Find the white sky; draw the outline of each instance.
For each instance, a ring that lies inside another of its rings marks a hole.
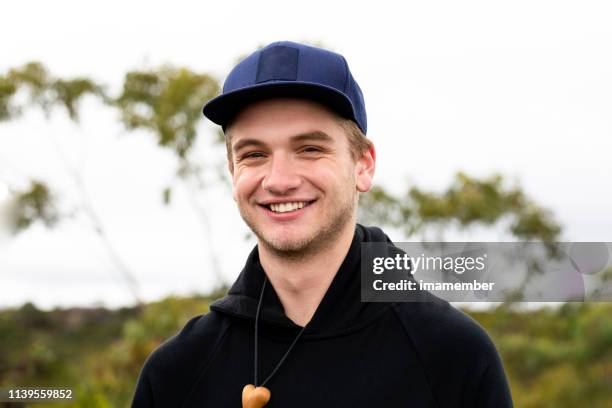
[[[612,3],[605,1],[432,1],[412,2],[270,1],[176,2],[128,1],[84,2],[61,0],[51,2],[23,1],[5,3],[0,31],[0,73],[33,60],[44,62],[52,74],[62,77],[85,75],[107,84],[112,92],[118,92],[125,71],[170,63],[223,77],[238,57],[275,40],[320,42],[344,55],[365,95],[369,123],[368,136],[376,143],[378,154],[377,182],[397,192],[411,183],[430,189],[444,188],[458,169],[480,177],[498,171],[519,182],[534,199],[552,209],[564,226],[564,239],[578,241],[612,241],[612,196],[610,178],[612,171]],[[156,147],[150,134],[124,132],[111,111],[90,100],[84,107],[81,126],[75,126],[60,115],[49,121],[35,111],[16,121],[0,123],[0,181],[13,183],[40,176],[61,192],[65,203],[75,203],[74,187],[65,174],[56,146],[81,168],[87,188],[116,248],[140,280],[145,299],[156,299],[166,294],[208,290],[212,281],[208,248],[213,245],[220,257],[227,281],[235,279],[251,246],[243,237],[246,231],[225,187],[200,198],[213,220],[214,242],[207,241],[185,194],[178,190],[175,203],[168,209],[160,204],[160,191],[171,180],[174,164],[172,155]],[[14,239],[0,239],[0,305],[18,305],[31,298],[41,306],[102,303],[114,306],[130,302],[130,295],[112,270],[104,251],[84,221],[76,220],[49,232],[38,226]],[[210,135],[212,127],[203,118],[200,135]],[[211,155],[202,147],[203,159]]]

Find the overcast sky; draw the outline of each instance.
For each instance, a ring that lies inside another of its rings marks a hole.
[[[563,239],[577,241],[612,241],[612,159],[612,4],[607,1],[434,1],[408,2],[272,1],[172,2],[130,1],[82,2],[63,0],[49,2],[23,1],[5,3],[0,31],[0,73],[30,61],[42,61],[56,77],[85,75],[108,85],[112,94],[118,92],[125,71],[169,64],[209,73],[222,80],[237,58],[275,40],[319,42],[344,55],[364,93],[368,115],[368,135],[378,148],[377,182],[398,192],[412,183],[434,190],[446,187],[457,170],[481,177],[497,171],[520,183],[533,199],[551,209],[564,226]],[[21,183],[33,176],[44,179],[61,194],[65,203],[75,202],[75,190],[63,166],[62,155],[81,171],[91,197],[115,247],[141,282],[144,299],[151,300],[167,294],[209,290],[214,279],[209,266],[211,245],[219,255],[226,281],[234,281],[254,241],[244,241],[245,229],[225,187],[198,198],[213,221],[214,242],[207,240],[184,192],[179,190],[170,209],[161,205],[160,192],[171,179],[175,164],[172,154],[158,148],[147,132],[128,133],[118,124],[115,113],[92,100],[84,104],[81,124],[77,126],[58,114],[49,121],[36,111],[9,123],[0,123],[0,183]],[[103,303],[114,306],[129,303],[131,298],[85,220],[66,221],[50,232],[39,225],[15,238],[0,238],[0,305],[19,305],[30,298],[41,306]],[[203,119],[198,134],[211,138],[213,126]],[[198,154],[205,160],[212,154],[203,143]]]

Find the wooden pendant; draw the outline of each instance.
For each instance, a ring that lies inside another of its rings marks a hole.
[[[270,391],[265,387],[256,387],[252,384],[248,384],[243,388],[242,397],[242,404],[243,408],[262,408],[267,404],[270,399],[271,395]]]

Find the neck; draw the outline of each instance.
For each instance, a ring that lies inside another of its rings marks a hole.
[[[299,326],[305,326],[311,319],[324,296],[348,252],[354,235],[355,223],[350,221],[330,245],[322,247],[317,253],[304,257],[285,257],[268,249],[263,245],[258,246],[260,262],[270,282],[274,288],[284,308],[286,316]]]

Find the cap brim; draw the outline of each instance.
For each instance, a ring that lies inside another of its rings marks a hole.
[[[328,107],[342,116],[356,121],[356,116],[351,101],[343,94],[336,89],[319,84],[291,81],[276,81],[258,84],[220,95],[210,100],[203,108],[203,114],[213,122],[225,128],[229,121],[242,109],[247,105],[265,99],[280,97],[289,97],[309,99]]]

